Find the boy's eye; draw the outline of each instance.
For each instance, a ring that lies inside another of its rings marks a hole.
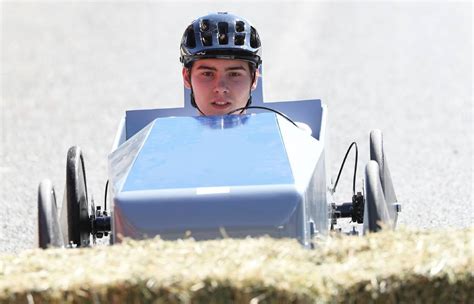
[[[214,74],[210,71],[205,71],[201,73],[203,74],[201,75],[208,77],[212,76]]]
[[[241,73],[237,72],[231,72],[230,75],[232,77],[236,77],[241,76]]]

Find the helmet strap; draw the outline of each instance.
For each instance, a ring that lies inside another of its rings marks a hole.
[[[245,109],[246,108],[250,106],[252,102],[252,88],[254,81],[255,83],[256,75],[256,69],[253,74],[252,80],[251,82],[251,86],[249,92],[249,96],[246,106],[245,104],[245,108],[239,113],[242,114]]]
[[[191,105],[197,109],[200,113],[201,115],[205,116],[207,115],[203,113],[198,106],[195,100],[193,90],[191,86],[191,90],[190,97]]]
[[[251,93],[250,93],[247,103],[245,107],[247,107],[251,105],[252,101],[252,97]]]
[[[195,100],[194,94],[192,86],[191,77],[191,70],[189,67],[188,72],[190,88],[190,101],[192,106],[198,110],[201,115],[205,116],[207,115],[203,113],[198,106]]]
[[[245,109],[251,105],[252,101],[252,87],[256,77],[256,69],[255,71],[252,78],[251,85],[249,92],[249,96],[248,100],[246,104],[239,113],[240,114],[242,114],[245,110]]]

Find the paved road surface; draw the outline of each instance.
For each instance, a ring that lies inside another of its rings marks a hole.
[[[77,144],[85,151],[89,188],[101,202],[106,174],[106,158],[119,120],[126,109],[180,106],[182,99],[178,46],[183,29],[195,17],[208,12],[226,10],[247,16],[259,30],[264,46],[265,87],[267,100],[282,100],[320,98],[329,106],[328,170],[335,175],[347,147],[353,139],[359,142],[361,159],[358,167],[361,173],[368,156],[368,130],[378,127],[384,131],[386,148],[398,197],[404,204],[399,223],[412,227],[427,228],[473,226],[472,185],[472,7],[471,3],[389,2],[346,3],[254,2],[177,2],[165,1],[124,3],[64,1],[44,3],[1,2],[1,40],[0,225],[0,252],[15,252],[35,246],[36,220],[36,189],[40,180],[47,177],[52,179],[61,198],[64,185],[65,158],[68,147]],[[348,199],[351,189],[351,170],[347,169],[339,187],[338,198]]]

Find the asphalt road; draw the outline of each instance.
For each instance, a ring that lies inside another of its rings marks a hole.
[[[38,182],[46,177],[52,180],[61,199],[63,193],[67,148],[78,144],[85,152],[89,189],[97,201],[102,202],[104,183],[107,177],[106,161],[119,120],[126,109],[180,106],[183,100],[178,48],[182,32],[193,18],[212,11],[228,11],[242,15],[255,23],[263,42],[265,100],[321,99],[329,106],[329,120],[327,149],[329,174],[335,175],[347,147],[354,140],[359,143],[359,177],[368,159],[368,131],[377,127],[384,132],[386,151],[397,195],[404,207],[398,222],[405,226],[423,228],[468,227],[473,225],[472,180],[473,165],[472,80],[472,4],[468,2],[360,2],[354,3],[332,2],[261,2],[249,1],[227,2],[178,2],[164,1],[119,3],[66,1],[41,3],[1,2],[1,9],[0,237],[0,252],[16,252],[35,246],[37,215],[36,203]],[[343,175],[337,198],[348,199],[351,191],[351,171],[348,167]]]

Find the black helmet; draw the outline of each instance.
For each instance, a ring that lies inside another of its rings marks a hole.
[[[255,28],[246,20],[235,15],[220,12],[201,17],[193,21],[186,29],[183,35],[180,48],[180,60],[185,67],[189,67],[194,61],[205,58],[239,59],[248,61],[253,63],[257,69],[261,63],[261,44],[259,36]]]

